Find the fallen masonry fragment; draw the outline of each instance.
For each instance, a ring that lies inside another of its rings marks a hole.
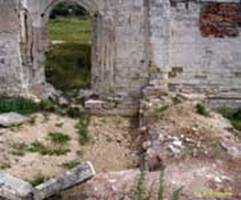
[[[29,120],[29,118],[17,113],[11,112],[9,113],[0,114],[0,126],[3,127],[7,127],[16,126],[22,124],[27,121]]]
[[[32,185],[24,181],[7,174],[3,173],[1,173],[0,176],[0,198],[6,199],[9,200],[29,200],[33,199],[34,196],[33,191],[34,191]]]
[[[66,172],[63,176],[52,179],[42,184],[35,187],[28,183],[20,179],[13,177],[10,175],[3,173],[0,174],[0,199],[9,200],[42,200],[52,196],[64,190],[68,189],[77,185],[91,178],[96,174],[93,166],[91,162],[86,162],[82,164],[71,170]]]

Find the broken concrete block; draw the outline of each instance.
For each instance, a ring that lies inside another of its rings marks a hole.
[[[8,113],[0,114],[0,126],[5,127],[9,127],[19,125],[27,121],[28,121],[29,118],[17,113],[12,112]]]
[[[13,177],[10,175],[4,173],[0,173],[0,199],[3,198],[3,199],[12,200],[33,200],[34,198],[34,192],[32,185],[24,181],[17,178]]]
[[[91,109],[92,111],[92,109],[97,110],[95,109],[100,110],[102,109],[105,102],[101,100],[93,100],[91,99],[85,102],[85,106],[87,109]]]
[[[41,200],[54,195],[57,194],[63,190],[70,188],[79,184],[93,177],[96,173],[93,166],[89,161],[78,166],[72,170],[67,172],[62,176],[58,178],[52,179],[36,187],[35,194],[35,199],[37,200]]]

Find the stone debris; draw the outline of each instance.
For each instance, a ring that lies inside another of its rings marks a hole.
[[[180,160],[178,159],[193,158],[197,159],[200,157],[204,156],[208,158],[217,159],[228,158],[236,160],[241,158],[241,146],[235,138],[233,132],[229,127],[231,126],[229,121],[223,118],[220,114],[210,111],[210,117],[205,117],[197,113],[195,107],[198,102],[202,100],[202,95],[188,95],[180,93],[175,96],[172,94],[167,94],[165,98],[170,98],[167,104],[161,99],[157,100],[158,96],[145,97],[141,105],[142,112],[140,121],[141,127],[148,127],[145,133],[147,136],[146,140],[142,143],[142,147],[146,154],[147,163],[150,169],[157,170],[163,165],[166,166],[169,162]],[[176,97],[178,97],[178,102]]]
[[[85,102],[85,107],[91,114],[104,115],[113,115],[130,116],[134,116],[137,112],[139,108],[139,106],[140,105],[136,104],[135,100],[131,99],[128,98],[122,101],[122,98],[120,97],[107,97],[109,98],[97,99],[90,99],[86,101]]]
[[[10,175],[4,173],[0,173],[0,198],[3,198],[11,200],[32,200],[34,195],[33,192],[33,187],[28,183],[24,181],[17,178],[13,177]]]
[[[78,92],[77,99],[82,100],[87,100],[94,96],[98,97],[96,96],[99,96],[91,90],[84,89],[80,89]]]
[[[30,184],[20,179],[16,178],[4,173],[0,173],[0,198],[12,200],[42,200],[57,194],[63,190],[65,190],[75,186],[91,178],[96,175],[93,165],[89,161],[82,164],[71,170],[66,172],[63,176],[50,180],[42,184],[35,187],[35,188]]]
[[[17,113],[12,112],[8,113],[0,114],[0,126],[4,127],[8,127],[15,126],[22,124],[29,120],[29,118]]]
[[[91,178],[96,175],[96,173],[93,166],[89,161],[78,166],[72,170],[67,172],[62,176],[58,178],[54,179],[52,179],[36,187],[36,193],[35,191],[36,200],[41,200],[54,195],[55,194],[59,193],[60,191],[68,189],[81,183]]]

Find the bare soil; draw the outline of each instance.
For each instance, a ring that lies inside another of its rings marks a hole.
[[[78,120],[60,116],[53,114],[49,114],[46,116],[42,114],[36,114],[31,116],[34,120],[30,123],[24,124],[18,127],[8,128],[9,129],[1,128],[0,131],[0,165],[3,170],[17,177],[27,180],[32,180],[39,175],[50,178],[60,175],[67,169],[63,167],[63,164],[73,161],[86,161],[88,160],[92,162],[97,172],[116,171],[135,167],[137,161],[135,141],[134,143],[132,139],[137,137],[137,132],[130,119],[115,116],[105,117],[91,117],[90,123],[88,129],[88,133],[91,139],[89,143],[85,145],[80,145],[78,141],[78,136],[76,126]],[[40,155],[40,153],[32,153],[24,150],[24,155],[15,155],[21,153],[18,146],[24,145],[27,146],[35,142],[39,142],[47,146],[52,147],[57,144],[51,143],[48,134],[52,132],[60,132],[66,134],[70,137],[70,141],[63,145],[63,148],[69,148],[70,152],[65,155],[55,156],[57,155]]]

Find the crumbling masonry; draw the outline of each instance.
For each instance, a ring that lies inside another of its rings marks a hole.
[[[202,0],[198,1],[194,0],[72,0],[88,10],[92,18],[93,29],[92,40],[92,89],[104,97],[113,96],[129,98],[136,102],[142,95],[143,89],[147,87],[157,90],[163,90],[175,92],[196,93],[207,95],[213,105],[220,105],[226,103],[233,106],[239,106],[241,102],[241,5],[238,0]],[[48,40],[47,25],[50,11],[58,3],[63,0],[0,0],[0,95],[41,95],[45,90],[45,76],[44,72],[45,56],[48,46]]]

